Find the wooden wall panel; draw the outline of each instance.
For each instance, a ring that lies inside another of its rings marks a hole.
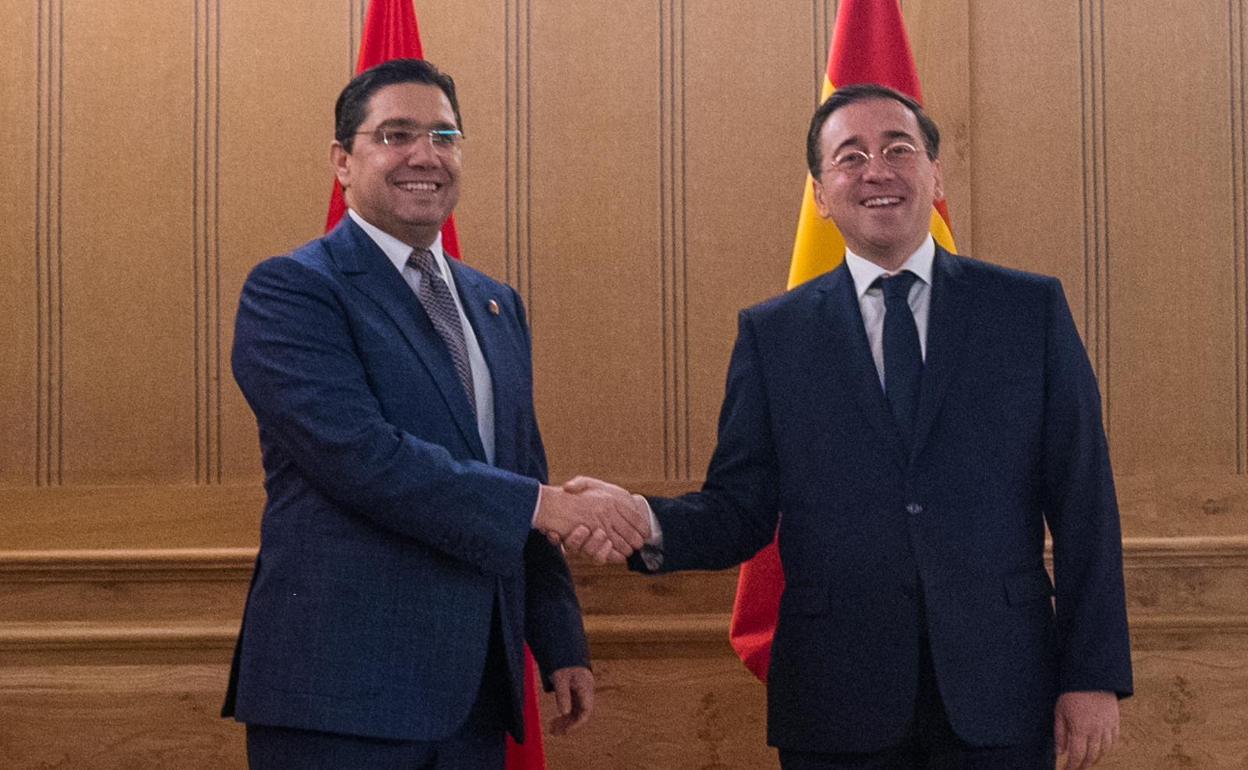
[[[241,767],[242,730],[216,717],[254,549],[179,549],[160,551],[41,552],[0,556],[0,624],[0,764],[18,769],[57,762],[76,767]],[[573,570],[584,601],[599,690],[594,720],[569,738],[546,738],[550,767],[607,770],[627,767],[748,769],[775,767],[775,756],[764,744],[765,691],[731,655],[725,636],[735,576],[731,571],[647,578],[577,562]],[[1248,536],[1231,538],[1135,538],[1126,543],[1126,575],[1136,663],[1137,696],[1123,703],[1123,739],[1106,768],[1240,767],[1248,755],[1248,738],[1237,728],[1248,705]],[[546,695],[542,708],[548,719],[554,708]]]
[[[1107,146],[1109,325],[1108,426],[1120,473],[1128,474],[1180,460],[1185,468],[1235,473],[1238,424],[1227,418],[1236,411],[1237,364],[1234,329],[1245,321],[1237,316],[1235,251],[1231,197],[1230,35],[1242,33],[1228,29],[1227,3],[1210,1],[1189,3],[1159,2],[1128,8],[1109,2],[1104,11]],[[1182,19],[1182,23],[1156,23],[1160,18]]]
[[[235,314],[241,285],[252,267],[265,258],[285,252],[322,232],[333,180],[328,154],[334,128],[333,105],[339,91],[354,71],[352,14],[359,8],[337,0],[300,3],[297,15],[281,4],[223,2],[208,2],[205,41],[209,47],[197,74],[202,152],[196,252],[208,288],[199,307],[199,354],[203,373],[198,397],[200,421],[198,429],[199,482],[258,481],[261,477],[255,419],[235,386],[229,363]],[[291,57],[291,49],[308,53]]]
[[[902,5],[923,93],[925,109],[939,125],[942,137],[941,159],[946,199],[950,212],[957,251],[975,255],[972,159],[972,89],[967,88],[971,74],[971,41],[970,0],[906,0]]]
[[[817,101],[815,89],[821,84],[827,51],[816,55],[817,20],[809,6],[789,15],[767,13],[774,4],[761,0],[726,5],[705,0],[681,2],[686,15],[678,64],[684,91],[677,107],[684,112],[681,135],[683,195],[672,203],[683,215],[677,237],[683,278],[674,320],[680,321],[676,367],[687,378],[678,411],[669,420],[682,426],[680,443],[668,448],[680,460],[668,469],[671,478],[700,478],[713,450],[728,361],[737,330],[737,310],[784,291],[805,176],[804,128]],[[792,56],[773,56],[776,49],[794,52]]]
[[[12,182],[0,196],[0,313],[0,597],[0,766],[241,766],[242,731],[214,718],[249,573],[262,497],[254,423],[227,370],[236,293],[252,264],[320,233],[331,181],[326,161],[334,97],[353,70],[367,0],[312,0],[299,9],[229,0],[182,0],[164,5],[0,0],[6,22],[0,35],[0,171]],[[1127,575],[1139,694],[1124,706],[1124,744],[1106,767],[1243,767],[1248,577],[1248,291],[1245,0],[1151,0],[1147,3],[907,0],[903,4],[928,106],[944,130],[943,162],[958,245],[977,257],[1060,276],[1103,385],[1128,546]],[[821,79],[837,1],[586,0],[494,0],[478,3],[417,3],[426,53],[459,80],[468,138],[459,225],[467,261],[517,286],[533,312],[537,398],[555,478],[590,471],[666,495],[695,486],[711,449],[737,310],[783,287],[803,174],[802,136]],[[578,564],[575,570],[603,686],[597,721],[582,735],[548,743],[552,767],[773,767],[762,741],[762,692],[733,660],[723,640],[734,583],[732,572],[646,581]]]
[[[44,8],[23,0],[6,0],[0,6],[5,22],[0,33],[0,149],[0,176],[7,181],[0,195],[0,273],[6,277],[0,284],[0,330],[0,421],[0,435],[7,437],[0,445],[0,485],[30,485],[47,480],[37,475],[46,411],[47,386],[41,377],[46,302],[40,279],[48,256],[44,223],[49,197],[47,173],[49,96],[51,91],[47,76],[47,35]]]
[[[973,46],[970,52],[974,86],[971,90],[974,206],[973,257],[1061,277],[1072,312],[1082,329],[1088,326],[1085,315],[1085,194],[1082,188],[1085,138],[1081,114],[1080,62],[1082,57],[1079,8],[1073,3],[1014,3],[1007,13],[1015,23],[1001,24],[1002,7],[972,3],[970,18]],[[962,208],[952,210],[956,228]]]
[[[520,285],[529,300],[534,333],[534,362],[538,409],[544,423],[553,478],[584,472],[631,478],[660,478],[664,443],[661,400],[664,367],[662,325],[660,188],[664,182],[661,149],[665,134],[660,105],[662,69],[659,59],[663,30],[660,9],[654,2],[628,1],[597,4],[592,12],[569,14],[561,2],[534,3],[520,25],[527,29],[518,58],[520,77],[529,95],[518,115],[524,140],[518,157],[528,173],[528,192],[520,201]]]
[[[15,770],[55,767],[91,768],[95,770],[134,770],[138,768],[246,768],[245,742],[243,726],[215,718],[220,709],[222,676],[229,669],[222,665],[131,665],[103,666],[20,667],[0,669],[0,686],[6,694],[0,702],[0,719],[4,720],[0,742],[0,765]]]
[[[599,663],[594,671],[601,691],[594,708],[611,719],[593,721],[582,731],[563,738],[546,738],[548,767],[587,770],[618,770],[622,768],[650,768],[668,770],[762,770],[779,767],[775,751],[765,745],[765,689],[728,653],[704,659],[610,660]],[[550,701],[544,704],[550,714]]]
[[[187,0],[154,6],[65,4],[62,30],[63,80],[63,143],[60,147],[60,238],[59,265],[62,347],[59,356],[62,401],[60,481],[68,484],[167,483],[193,479],[194,383],[194,272],[191,260],[194,139],[192,126],[194,61],[189,45],[195,32],[194,4]],[[142,52],[142,66],[135,66],[135,52]]]
[[[425,56],[454,77],[466,134],[461,199],[454,216],[465,262],[515,286],[517,275],[517,243],[512,227],[515,210],[517,175],[521,170],[516,163],[517,140],[515,106],[520,87],[511,54],[521,42],[517,3],[510,0],[470,3],[422,3],[418,9]]]

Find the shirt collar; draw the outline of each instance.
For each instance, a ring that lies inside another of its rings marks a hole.
[[[847,248],[845,258],[846,265],[853,279],[857,296],[861,300],[876,279],[883,275],[895,274],[864,258],[855,254]],[[910,256],[897,272],[908,270],[914,273],[927,285],[931,285],[935,251],[934,239],[929,233],[921,245]]]
[[[412,247],[368,222],[352,209],[348,209],[348,214],[378,246],[397,270],[401,273],[413,251]],[[433,254],[436,263],[445,281],[448,271],[442,247],[442,235],[440,230],[433,243],[427,247]]]

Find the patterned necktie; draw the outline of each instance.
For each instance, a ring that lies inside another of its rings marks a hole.
[[[445,343],[474,415],[476,411],[475,394],[471,368],[465,342],[464,333],[457,307],[446,283],[438,270],[433,254],[429,249],[415,248],[407,263],[422,274],[417,296],[437,332]]]
[[[916,324],[908,302],[910,289],[917,277],[914,273],[906,271],[890,278],[881,277],[878,281],[883,291],[885,300],[885,315],[883,329],[883,339],[885,392],[893,413],[908,444],[912,439],[923,365],[920,343]]]

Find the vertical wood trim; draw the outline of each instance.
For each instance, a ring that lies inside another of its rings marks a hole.
[[[669,272],[669,239],[667,211],[671,207],[666,175],[668,146],[666,128],[668,124],[669,92],[673,86],[668,63],[670,46],[665,15],[665,0],[656,0],[655,5],[658,23],[658,65],[659,87],[658,91],[659,179],[659,213],[660,219],[659,260],[661,323],[662,372],[663,386],[662,428],[663,444],[664,479],[677,478],[675,470],[674,381],[672,362],[674,345],[671,321],[673,315],[672,282]]]
[[[49,442],[47,399],[48,375],[45,357],[46,301],[44,294],[44,263],[48,250],[44,222],[47,215],[44,192],[47,187],[46,170],[50,165],[48,150],[50,143],[46,134],[48,121],[45,99],[48,92],[45,53],[48,47],[45,38],[45,15],[48,2],[41,0],[37,8],[36,35],[36,130],[35,134],[36,162],[34,202],[35,303],[36,415],[35,485],[46,484],[47,453]]]
[[[523,91],[523,141],[521,145],[524,160],[522,169],[524,182],[523,193],[523,231],[522,250],[518,259],[518,270],[523,267],[523,287],[527,293],[526,304],[531,306],[534,298],[532,286],[532,210],[531,181],[533,177],[531,158],[532,136],[532,72],[531,61],[532,39],[532,0],[525,0],[523,7],[523,38],[524,44],[521,49],[523,65],[524,84]]]
[[[1108,433],[1111,428],[1112,391],[1110,385],[1109,271],[1108,200],[1106,157],[1105,33],[1103,0],[1084,0],[1080,5],[1080,46],[1082,114],[1082,135],[1085,281],[1084,326],[1085,343],[1100,382],[1103,401],[1103,419]]]
[[[532,0],[504,0],[505,91],[504,117],[505,199],[507,206],[504,237],[505,271],[507,279],[518,291],[528,307],[530,327],[535,328],[538,309],[534,307],[532,284],[532,237],[531,232],[532,210],[530,183],[532,173],[531,158],[531,30]]]
[[[504,185],[504,246],[503,251],[505,281],[519,290],[514,269],[513,245],[515,173],[513,167],[513,136],[515,91],[514,80],[514,51],[516,47],[512,30],[514,25],[512,3],[516,0],[503,0],[503,66],[504,72],[503,105]]]
[[[221,339],[222,335],[220,243],[220,45],[221,15],[220,0],[196,0],[194,30],[195,47],[194,78],[195,107],[193,134],[194,167],[193,176],[193,285],[195,321],[195,462],[197,483],[220,483],[222,479]]]
[[[685,90],[687,76],[686,57],[687,48],[685,34],[686,12],[685,0],[678,0],[679,12],[674,16],[678,27],[674,40],[678,50],[679,77],[674,80],[679,90],[675,103],[679,108],[675,115],[676,120],[673,128],[674,146],[679,152],[679,162],[673,167],[678,171],[675,180],[679,205],[675,212],[677,219],[675,227],[678,263],[680,268],[680,297],[679,350],[682,378],[680,390],[681,408],[681,429],[683,438],[680,479],[692,479],[691,398],[689,327],[688,261],[687,203],[686,186],[687,175],[686,152],[687,143],[686,124],[687,108]]]
[[[685,165],[685,8],[684,0],[659,0],[657,4],[659,38],[659,162],[660,260],[664,385],[663,433],[664,439],[665,479],[688,479],[691,466],[688,319],[688,294]]]
[[[1240,475],[1248,474],[1248,179],[1248,129],[1248,66],[1245,55],[1245,35],[1248,30],[1244,0],[1228,0],[1231,75],[1230,84],[1231,163],[1236,323],[1235,340],[1236,362],[1236,468]]]
[[[35,196],[36,346],[36,486],[60,486],[63,478],[63,321],[62,220],[64,7],[62,0],[43,0],[38,6],[37,39],[36,169]]]
[[[193,85],[192,164],[192,287],[194,323],[194,379],[195,385],[194,408],[195,425],[194,460],[196,483],[203,483],[206,475],[206,416],[204,406],[204,343],[201,327],[203,291],[201,219],[204,207],[202,196],[206,147],[203,101],[206,93],[205,30],[205,0],[196,0],[193,9]]]
[[[812,56],[814,67],[813,104],[812,111],[819,106],[823,83],[826,77],[827,63],[838,4],[838,0],[812,0]]]
[[[209,215],[206,229],[210,274],[211,280],[205,284],[209,290],[207,328],[210,332],[208,397],[209,419],[209,442],[210,482],[221,484],[223,475],[222,430],[222,327],[220,222],[221,162],[221,12],[222,0],[210,0],[212,10],[210,31],[212,44],[208,48],[213,76],[213,86],[209,113],[211,117],[211,177],[211,194]]]
[[[363,27],[366,16],[368,0],[348,0],[348,28],[349,32],[348,39],[347,64],[346,70],[348,80],[355,75],[356,67],[358,63],[358,57],[363,35]]]

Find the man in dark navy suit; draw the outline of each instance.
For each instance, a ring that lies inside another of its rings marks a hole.
[[[463,147],[459,109],[452,79],[424,61],[395,59],[357,76],[339,96],[331,159],[350,212],[329,235],[257,266],[244,285],[237,319],[232,370],[259,424],[267,496],[259,552],[223,712],[247,724],[249,761],[255,768],[503,768],[505,733],[522,740],[523,648],[528,642],[560,711],[551,725],[556,734],[583,723],[592,708],[593,680],[578,606],[564,557],[551,541],[582,522],[600,538],[599,560],[621,559],[649,533],[644,518],[604,493],[586,502],[545,484],[547,467],[532,400],[530,340],[522,303],[515,291],[443,255],[440,232],[458,200]]]
[[[785,580],[768,679],[768,738],[785,768],[1054,768],[1055,742],[1071,769],[1093,765],[1118,737],[1118,700],[1132,691],[1118,514],[1095,377],[1057,280],[997,267],[943,251],[928,234],[932,204],[942,193],[938,129],[913,100],[886,88],[865,85],[840,88],[814,114],[808,134],[808,161],[820,214],[835,221],[848,246],[844,265],[826,275],[741,313],[714,453],[701,491],[676,499],[651,498],[654,535],[630,565],[648,572],[728,568],[749,558],[778,535]],[[1053,540],[1054,583],[1044,565],[1046,523]],[[566,541],[571,546],[604,542],[586,527]],[[567,490],[624,491],[580,478]]]

